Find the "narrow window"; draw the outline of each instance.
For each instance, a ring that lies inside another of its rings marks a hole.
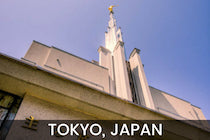
[[[59,59],[57,59],[57,62],[60,67],[61,67],[61,63]]]
[[[21,102],[21,98],[17,96],[11,94],[0,90],[0,138],[6,138],[7,133],[8,133],[13,120],[14,120],[15,116],[17,112]]]

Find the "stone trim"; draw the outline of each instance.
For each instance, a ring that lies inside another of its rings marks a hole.
[[[129,57],[130,58],[134,56],[136,52],[138,55],[140,53],[140,49],[134,48]]]
[[[113,51],[114,53],[115,49],[116,51],[119,46],[123,47],[124,46],[124,42],[120,41],[118,41]]]
[[[102,50],[102,52],[111,53],[111,51],[106,48],[102,46],[101,45],[98,49],[99,54]]]

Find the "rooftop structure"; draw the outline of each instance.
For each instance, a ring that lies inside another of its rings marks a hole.
[[[121,29],[117,27],[116,20],[114,17],[113,9],[110,9],[108,27],[105,36],[105,46],[100,46],[98,50],[99,56],[99,61],[93,61],[91,62],[52,46],[52,47],[43,44],[36,41],[33,41],[29,49],[25,55],[21,60],[8,56],[4,54],[0,54],[0,61],[1,65],[0,72],[0,108],[0,115],[2,122],[0,122],[0,135],[5,137],[7,133],[11,134],[15,132],[15,126],[10,129],[11,124],[7,124],[6,119],[15,120],[22,120],[32,115],[36,120],[181,120],[175,123],[187,129],[192,133],[184,133],[178,130],[169,131],[169,137],[176,135],[177,138],[200,139],[206,139],[208,136],[208,132],[200,126],[207,128],[208,124],[204,121],[202,121],[198,124],[189,124],[182,120],[205,120],[206,120],[200,108],[193,105],[189,102],[176,97],[165,92],[148,85],[146,77],[140,56],[140,49],[134,48],[128,60],[126,60],[124,46]],[[17,139],[23,139],[24,135],[15,135]],[[1,128],[5,128],[3,132]]]
[[[142,62],[140,56],[140,49],[134,48],[130,55],[129,60],[126,60],[125,55],[124,44],[122,36],[121,28],[117,28],[117,25],[113,10],[111,10],[109,14],[110,18],[108,25],[107,32],[105,32],[105,47],[100,46],[98,50],[99,54],[99,62],[95,61],[91,62],[69,53],[54,47],[50,47],[41,43],[34,41],[29,49],[25,55],[21,60],[27,63],[33,64],[47,70],[57,74],[61,75],[84,85],[117,97],[126,100],[167,115],[177,119],[200,120],[206,120],[200,108],[193,105],[189,102],[169,94],[165,92],[148,85]]]

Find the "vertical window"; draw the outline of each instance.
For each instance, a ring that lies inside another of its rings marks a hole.
[[[14,120],[16,114],[20,104],[21,100],[19,97],[6,92],[0,90],[0,140],[1,138],[3,139],[5,138],[7,134],[12,123],[12,120]]]
[[[61,63],[59,59],[57,59],[57,62],[60,67],[61,67]]]

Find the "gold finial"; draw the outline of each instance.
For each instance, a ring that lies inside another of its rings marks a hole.
[[[113,7],[117,7],[119,5],[112,5],[107,9],[111,12],[109,13],[113,13]]]

